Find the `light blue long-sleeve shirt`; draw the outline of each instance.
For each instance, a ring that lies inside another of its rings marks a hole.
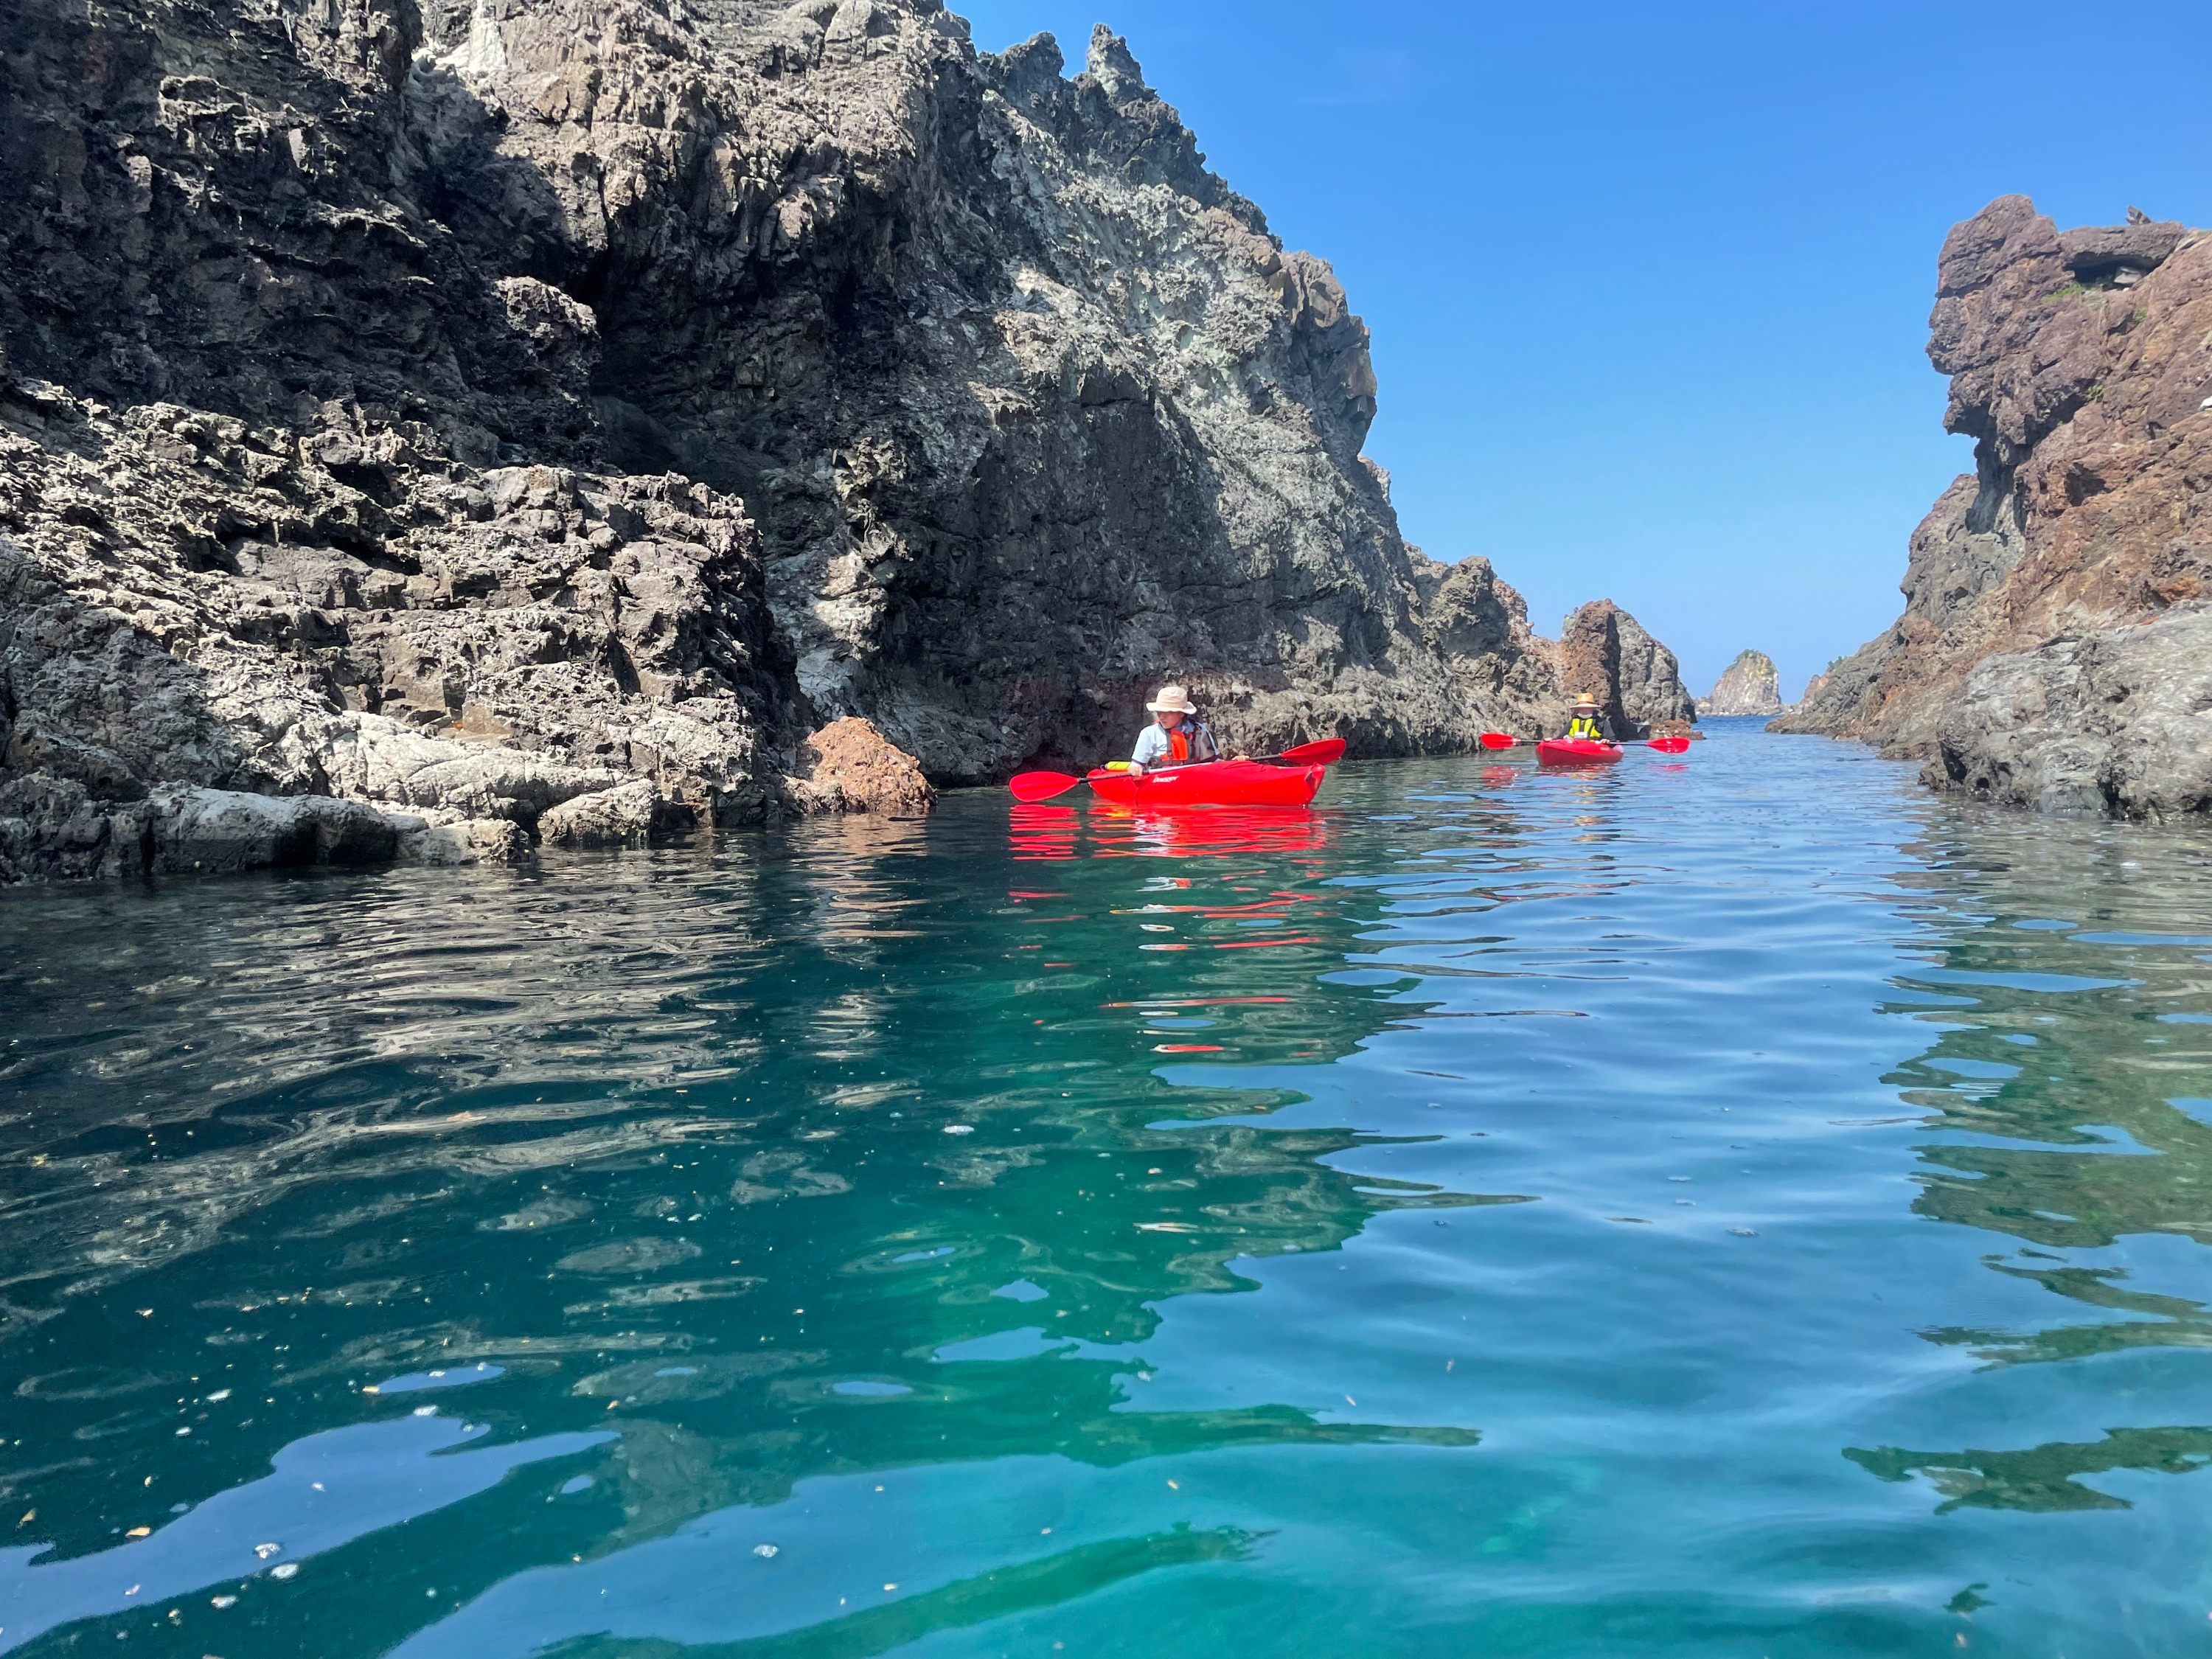
[[[1168,731],[1154,720],[1139,732],[1131,757],[1133,762],[1147,769],[1173,761]],[[1192,761],[1218,759],[1218,749],[1208,730],[1200,723],[1186,715],[1183,729],[1190,733]]]

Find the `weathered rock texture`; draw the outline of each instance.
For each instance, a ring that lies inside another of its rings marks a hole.
[[[803,747],[802,775],[794,781],[793,788],[817,798],[818,810],[875,813],[890,817],[914,817],[927,814],[934,805],[935,793],[915,758],[889,743],[869,720],[850,716],[837,720],[808,738]]]
[[[1778,669],[1771,659],[1755,649],[1746,649],[1732,660],[1718,677],[1709,696],[1697,703],[1699,714],[1717,716],[1774,715],[1783,713]]]
[[[1582,606],[1565,619],[1553,658],[1565,700],[1587,694],[1595,696],[1615,733],[1652,736],[1684,735],[1692,732],[1698,712],[1681,681],[1674,654],[1647,633],[1632,615],[1605,599]],[[1540,736],[1563,729],[1563,719]]]
[[[1481,561],[1446,570],[1406,547],[1365,439],[1376,391],[1364,328],[1325,263],[1281,246],[1103,27],[1073,80],[1049,36],[993,58],[932,0],[15,0],[0,73],[0,726],[12,802],[0,877],[162,862],[181,828],[154,801],[162,786],[356,801],[379,811],[399,853],[508,855],[533,841],[599,846],[793,809],[927,805],[927,782],[824,780],[809,732],[854,716],[947,783],[1120,749],[1159,679],[1193,684],[1225,739],[1252,749],[1335,732],[1368,754],[1467,749],[1484,726],[1540,727],[1561,692],[1519,599]],[[297,836],[241,840],[241,858],[298,861]],[[98,819],[107,853],[62,851]]]
[[[1905,614],[1893,629],[1832,669],[1825,684],[1777,727],[1865,738],[1893,755],[1925,757],[1929,782],[2021,805],[2154,817],[2206,811],[2211,769],[2212,538],[2212,236],[2133,213],[2126,227],[2060,232],[2024,198],[2006,197],[1953,230],[1942,251],[1929,356],[1952,380],[1947,427],[1976,438],[1976,471],[1955,481],[1912,538]]]

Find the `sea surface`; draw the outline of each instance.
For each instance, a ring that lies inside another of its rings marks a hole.
[[[1344,765],[1312,811],[1147,817],[963,793],[927,823],[827,822],[667,852],[557,859],[534,871],[343,872],[13,894],[0,914],[0,1651],[321,1658],[798,1659],[798,1656],[1612,1656],[2178,1655],[2212,1647],[2212,836],[2033,818],[1938,800],[1863,750],[1724,721],[1680,761],[1638,749],[1606,771],[1542,775],[1519,757]]]

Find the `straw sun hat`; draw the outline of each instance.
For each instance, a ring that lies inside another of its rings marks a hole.
[[[1578,696],[1576,702],[1576,707],[1580,708],[1584,707],[1595,708],[1599,706],[1599,702],[1595,694],[1585,692]]]
[[[1145,706],[1151,713],[1176,712],[1190,714],[1196,711],[1186,688],[1179,684],[1169,684],[1161,688],[1156,699]]]

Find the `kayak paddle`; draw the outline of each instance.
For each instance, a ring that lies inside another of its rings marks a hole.
[[[1687,750],[1692,739],[1682,736],[1668,736],[1644,741],[1642,745],[1666,754],[1681,754]],[[1479,739],[1484,748],[1491,750],[1510,749],[1528,740],[1498,732],[1483,732]]]
[[[1051,799],[1083,782],[1084,779],[1055,771],[1040,770],[1017,775],[1009,781],[1009,789],[1017,800],[1030,805]],[[1329,764],[1341,758],[1346,748],[1346,739],[1332,738],[1295,746],[1274,755],[1250,757],[1254,761],[1280,761],[1308,764]]]

